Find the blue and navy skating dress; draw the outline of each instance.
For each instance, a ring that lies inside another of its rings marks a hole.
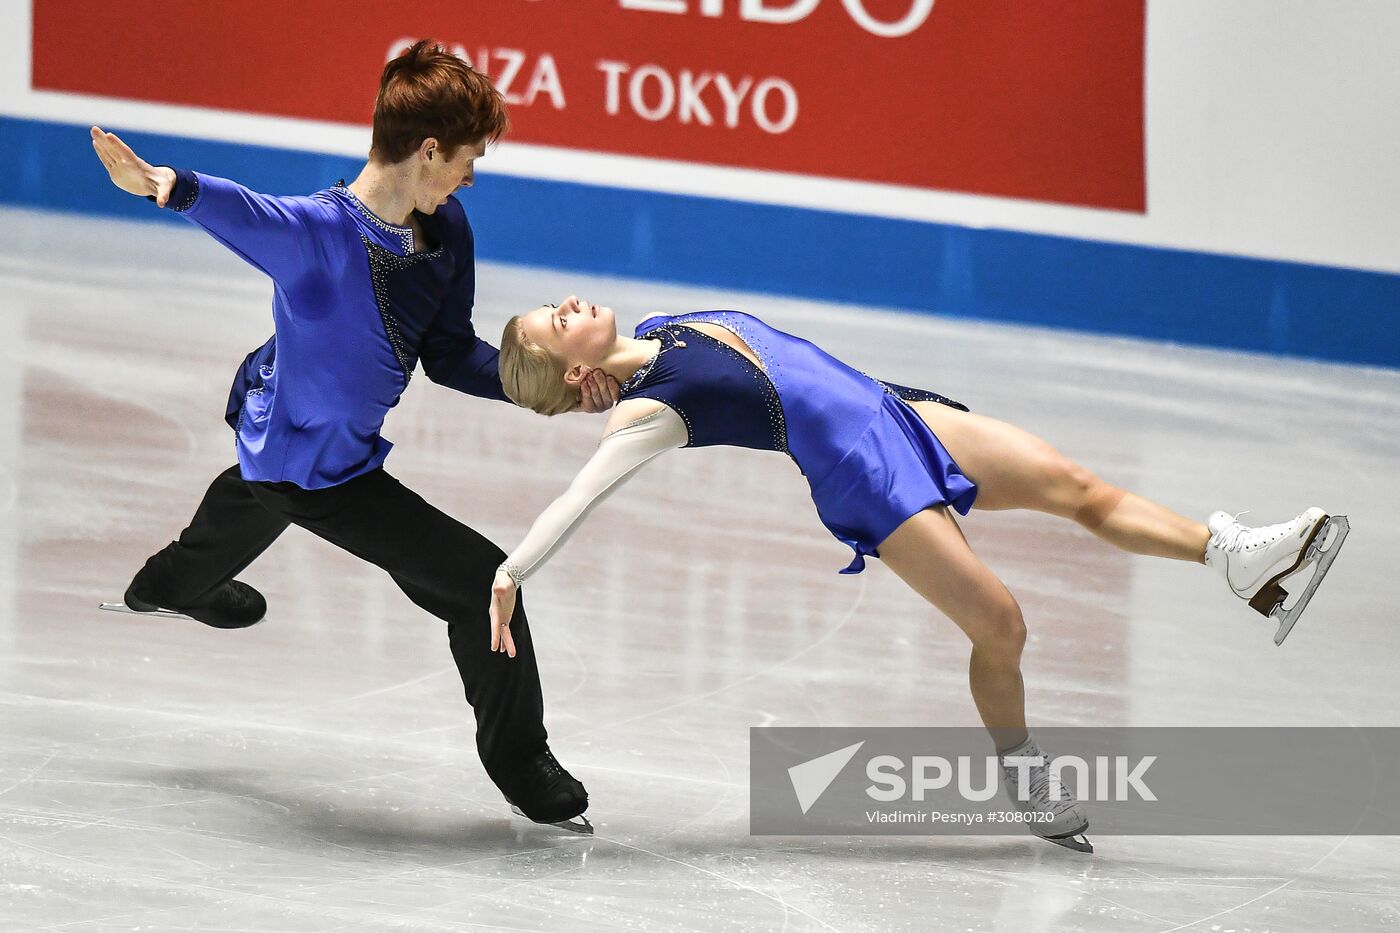
[[[653,399],[675,410],[686,424],[689,447],[725,445],[786,452],[804,473],[821,520],[834,536],[854,549],[855,557],[843,573],[861,573],[867,556],[878,557],[877,546],[908,518],[931,505],[949,505],[965,516],[978,492],[928,426],[906,402],[934,401],[966,411],[967,407],[937,394],[879,381],[842,363],[813,344],[768,326],[753,316],[733,311],[709,311],[649,318],[637,327],[635,337],[660,340],[662,351],[622,386],[622,398]],[[762,363],[761,368],[724,342],[685,325],[695,323],[715,324],[736,334]]]

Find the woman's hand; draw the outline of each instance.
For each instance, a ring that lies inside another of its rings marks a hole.
[[[173,190],[176,179],[175,171],[167,167],[151,165],[135,154],[133,150],[116,135],[93,126],[90,131],[93,147],[98,157],[107,170],[114,185],[131,194],[154,197],[159,207],[165,207]]]
[[[600,368],[593,368],[580,384],[580,404],[576,410],[588,413],[597,413],[605,411],[616,405],[620,398],[620,387],[616,379],[609,375]]]
[[[515,658],[516,650],[510,630],[510,625],[516,602],[517,587],[510,575],[503,570],[498,570],[492,586],[492,599],[489,613],[491,628],[491,648],[492,652],[503,651],[510,657]]]

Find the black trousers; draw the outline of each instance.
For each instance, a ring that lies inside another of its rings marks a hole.
[[[137,576],[143,588],[178,606],[192,602],[241,572],[277,539],[289,524],[296,524],[386,571],[415,604],[447,622],[449,644],[477,722],[477,748],[489,775],[499,784],[524,759],[542,750],[547,740],[539,675],[523,601],[517,603],[511,627],[517,651],[515,659],[490,650],[489,600],[495,570],[507,555],[485,537],[429,504],[380,468],[329,489],[306,490],[289,483],[245,482],[236,465],[214,479],[190,523],[177,540],[150,558]]]

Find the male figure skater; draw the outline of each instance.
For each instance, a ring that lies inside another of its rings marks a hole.
[[[477,720],[477,747],[486,770],[511,804],[530,819],[588,832],[586,789],[555,761],[547,742],[539,677],[523,608],[515,615],[516,662],[490,652],[488,610],[493,574],[505,555],[496,545],[403,486],[382,468],[391,445],[379,432],[418,363],[432,381],[481,397],[506,400],[497,370],[497,350],[476,336],[471,320],[474,292],[473,233],[454,192],[472,183],[475,160],[509,127],[504,101],[486,77],[434,44],[423,40],[387,64],[376,97],[370,158],[354,182],[301,197],[269,197],[222,178],[146,163],[115,135],[91,128],[92,145],[116,186],[181,213],[274,280],[274,337],[246,358],[234,382],[227,417],[237,435],[238,464],[215,478],[187,529],[139,570],[118,607],[141,613],[180,614],[219,628],[243,628],[264,618],[266,600],[235,577],[293,522],[385,570],[413,602],[447,622],[451,649]],[[585,394],[584,410],[602,410],[616,401],[616,386],[597,379]]]

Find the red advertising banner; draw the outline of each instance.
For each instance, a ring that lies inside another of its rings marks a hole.
[[[572,148],[1134,211],[1144,211],[1143,71],[1145,0],[1077,0],[1072,4],[998,0],[423,0],[411,4],[253,0],[200,2],[33,0],[33,84],[35,88],[367,125],[378,73],[387,59],[417,37],[434,36],[491,76],[511,103],[514,140]]]

